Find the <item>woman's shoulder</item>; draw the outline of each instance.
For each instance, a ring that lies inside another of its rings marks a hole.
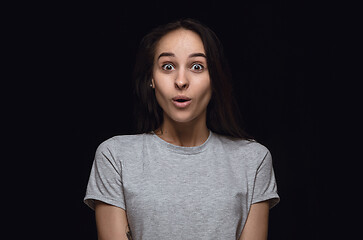
[[[240,165],[249,168],[247,169],[252,169],[255,171],[261,164],[263,162],[267,159],[269,161],[271,160],[271,156],[270,152],[267,147],[260,143],[255,140],[237,139],[224,136],[218,135],[217,138],[219,142],[216,143],[220,145],[224,154],[229,156],[230,161],[236,165],[234,165],[237,169]]]
[[[269,153],[269,151],[267,147],[260,143],[255,140],[250,140],[230,137],[217,134],[214,134],[218,140],[220,144],[222,144],[224,149],[225,149],[230,152],[241,153],[246,154],[246,153],[252,156],[264,156]]]
[[[145,138],[145,134],[133,134],[131,135],[117,135],[110,138],[104,141],[99,145],[98,149],[106,149],[110,151],[122,151],[126,149],[133,149],[139,147],[142,143],[143,145],[143,139]]]

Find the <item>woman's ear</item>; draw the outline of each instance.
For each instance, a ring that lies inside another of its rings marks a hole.
[[[153,78],[152,77],[150,87],[155,88],[155,83]]]

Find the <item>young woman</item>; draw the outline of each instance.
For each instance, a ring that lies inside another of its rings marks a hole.
[[[267,148],[248,137],[240,127],[232,94],[229,71],[223,56],[222,47],[217,37],[209,28],[194,20],[185,19],[156,28],[142,39],[135,69],[135,94],[137,98],[136,111],[138,135],[116,136],[103,142],[97,149],[84,202],[95,211],[98,234],[100,240],[143,239],[174,239],[215,239],[260,240],[267,239],[269,209],[278,203],[279,199],[277,192],[271,156]]]

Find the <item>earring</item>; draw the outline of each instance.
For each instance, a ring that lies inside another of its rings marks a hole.
[[[153,84],[151,82],[150,87],[153,88]]]

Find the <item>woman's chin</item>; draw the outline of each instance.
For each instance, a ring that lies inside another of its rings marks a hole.
[[[195,120],[202,116],[198,115],[194,115],[188,112],[178,112],[167,116],[170,120],[178,124],[186,124],[190,123],[195,122]]]

